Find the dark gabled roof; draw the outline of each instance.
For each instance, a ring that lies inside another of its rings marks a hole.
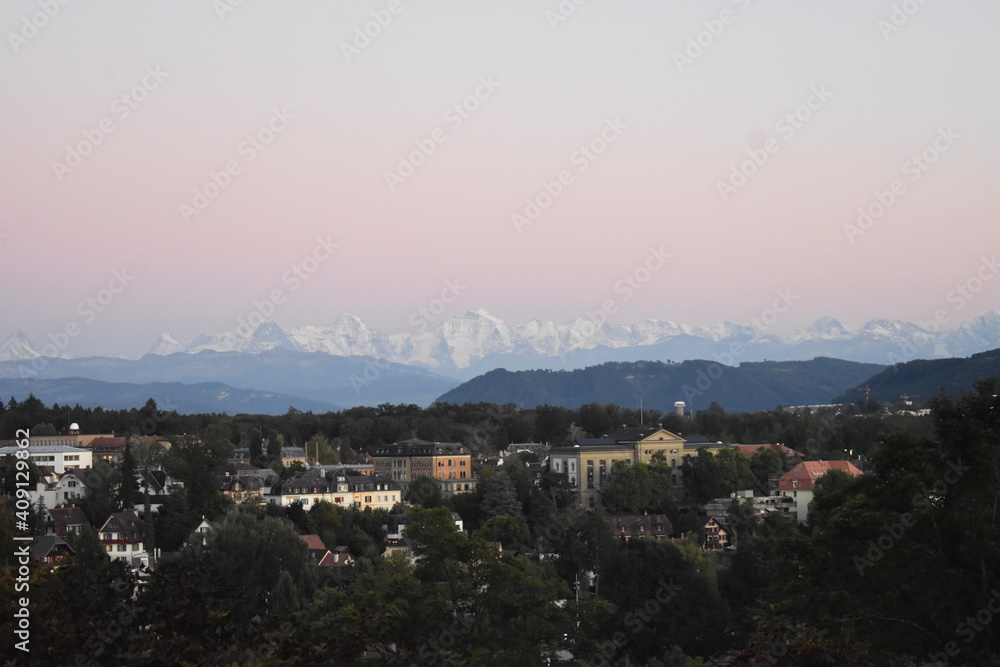
[[[59,479],[61,480],[67,477],[74,477],[85,485],[89,477],[93,471],[91,468],[73,468],[65,471],[59,475]]]
[[[30,557],[35,560],[40,560],[55,554],[66,555],[70,555],[75,553],[71,546],[60,537],[55,535],[37,536],[34,543],[29,548]]]
[[[68,534],[68,526],[82,526],[89,523],[84,512],[80,507],[69,507],[67,508],[55,508],[47,510],[53,522],[55,535],[62,537]]]
[[[111,514],[98,531],[103,532],[124,533],[126,541],[137,541],[141,540],[141,529],[142,525],[141,521],[134,511],[128,511]]]
[[[151,491],[158,492],[166,490],[166,480],[167,476],[165,471],[161,470],[141,468],[138,472]]]

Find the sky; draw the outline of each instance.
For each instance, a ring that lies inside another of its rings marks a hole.
[[[481,308],[511,323],[607,318],[614,323],[663,318],[692,325],[746,323],[782,303],[774,331],[790,331],[829,315],[856,329],[872,318],[938,323],[946,329],[1000,307],[997,179],[1000,175],[1000,4],[986,0],[959,3],[867,0],[837,2],[524,0],[498,2],[386,0],[351,2],[232,0],[160,3],[11,0],[0,7],[0,137],[0,339],[21,329],[38,345],[56,340],[62,354],[141,356],[165,330],[184,343],[199,334],[231,331],[256,311],[288,327],[331,324],[346,312],[385,332],[408,332],[419,309],[447,302],[440,319]]]

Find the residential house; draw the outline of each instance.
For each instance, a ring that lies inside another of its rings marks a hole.
[[[354,564],[354,560],[347,546],[338,546],[331,550],[328,550],[322,559],[317,563],[321,567],[329,567],[340,568],[352,566]]]
[[[672,524],[666,515],[659,514],[645,515],[614,515],[610,517],[612,535],[627,541],[634,539],[648,539],[656,541],[662,541],[671,539],[673,534]]]
[[[99,531],[100,540],[111,558],[123,560],[136,570],[148,565],[148,554],[144,551],[142,522],[137,514],[132,510],[116,513],[109,517]]]
[[[265,481],[255,474],[236,474],[224,476],[220,482],[220,490],[223,495],[229,497],[237,504],[248,502],[263,502],[262,494],[265,487]]]
[[[329,552],[329,550],[324,544],[319,536],[315,534],[301,535],[299,537],[306,545],[311,562],[318,565]]]
[[[791,498],[795,504],[795,513],[797,522],[801,524],[807,523],[808,515],[808,507],[814,496],[815,484],[823,476],[832,470],[840,470],[852,476],[858,476],[863,473],[849,461],[833,460],[829,461],[807,461],[800,463],[786,473],[780,478],[777,490],[780,495]]]
[[[64,539],[72,535],[79,534],[89,522],[81,507],[67,507],[65,508],[55,508],[47,510],[46,533]]]
[[[64,558],[75,553],[73,549],[67,544],[65,540],[55,535],[37,536],[29,548],[29,554],[31,559],[45,564],[52,565],[56,564]]]
[[[218,524],[216,522],[208,520],[203,516],[201,522],[195,528],[191,535],[187,540],[187,544],[199,544],[204,547],[207,543],[208,535],[217,528]]]
[[[92,453],[95,460],[103,461],[116,466],[120,465],[126,449],[126,437],[103,436],[93,439],[90,443],[88,447]]]
[[[704,526],[705,538],[704,548],[707,550],[721,550],[727,548],[730,542],[729,537],[729,531],[721,518],[711,517]]]

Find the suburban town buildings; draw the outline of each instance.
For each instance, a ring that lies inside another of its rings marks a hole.
[[[359,475],[344,473],[330,473],[324,474],[322,470],[312,468],[296,476],[276,483],[262,497],[265,502],[285,506],[298,502],[308,509],[322,500],[343,507],[349,507],[357,509],[390,509],[402,501],[402,490],[400,484],[377,476]]]
[[[373,455],[374,463],[374,475],[399,483],[405,492],[409,483],[420,476],[428,476],[438,480],[445,498],[454,494],[475,490],[477,482],[473,475],[471,465],[472,461],[471,452],[461,443],[439,443],[413,439],[378,447]]]

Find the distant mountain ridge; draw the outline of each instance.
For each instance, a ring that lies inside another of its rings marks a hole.
[[[79,405],[86,408],[129,409],[142,407],[149,398],[153,398],[161,410],[189,414],[227,413],[231,415],[240,413],[277,415],[284,414],[292,406],[301,411],[326,412],[340,410],[339,406],[331,403],[271,392],[235,388],[219,382],[210,382],[190,384],[175,383],[151,383],[141,384],[118,382],[107,382],[83,378],[62,378],[50,380],[30,379],[0,379],[0,396],[25,398],[32,393],[45,404]]]
[[[187,385],[218,382],[237,388],[261,392],[285,394],[330,405],[348,406],[387,403],[409,403],[428,404],[436,397],[456,385],[456,380],[438,376],[424,369],[362,357],[342,357],[319,353],[307,353],[284,349],[273,349],[255,353],[202,351],[196,354],[179,353],[163,356],[148,354],[138,360],[98,357],[73,359],[53,358],[0,362],[0,378],[17,379],[56,380],[60,378],[83,378],[108,382],[145,383],[181,383]],[[301,410],[309,409],[294,405]]]
[[[867,379],[861,384],[870,388],[869,398],[884,402],[895,403],[903,400],[903,396],[915,397],[920,401],[932,399],[943,390],[953,394],[974,389],[974,380],[1000,376],[1000,348],[962,358],[934,359],[928,360],[920,359],[894,365]],[[834,397],[836,402],[855,402],[862,395],[856,389]]]
[[[995,310],[946,332],[931,331],[915,324],[874,318],[855,332],[831,317],[821,318],[805,329],[783,335],[758,331],[752,327],[728,322],[712,327],[694,327],[667,320],[648,320],[634,324],[597,323],[581,317],[563,325],[536,320],[513,326],[481,309],[446,319],[432,329],[386,334],[371,328],[359,318],[345,313],[330,326],[306,326],[286,329],[274,321],[265,321],[254,329],[200,335],[184,345],[165,331],[151,347],[152,355],[195,354],[205,351],[256,354],[277,350],[316,353],[340,357],[367,357],[426,369],[457,379],[468,379],[500,367],[515,370],[584,368],[609,361],[674,360],[708,359],[734,365],[743,362],[768,360],[785,361],[826,357],[866,363],[890,364],[915,358],[962,357],[1000,347],[1000,310]],[[30,360],[41,355],[58,356],[58,351],[35,347],[21,332],[14,333],[0,348],[0,361]],[[739,357],[730,359],[732,349],[740,349]]]
[[[502,404],[511,403],[527,408],[545,404],[575,409],[592,402],[638,407],[640,403],[664,411],[671,409],[676,401],[684,401],[688,409],[703,410],[715,401],[728,411],[748,412],[773,409],[778,405],[824,404],[830,402],[831,397],[854,387],[881,370],[884,366],[825,358],[818,358],[810,361],[746,362],[736,367],[726,367],[714,361],[696,360],[673,364],[658,362],[612,362],[573,371],[553,371],[543,370],[510,372],[500,368],[473,379],[440,396],[437,401],[445,403],[488,402]]]

